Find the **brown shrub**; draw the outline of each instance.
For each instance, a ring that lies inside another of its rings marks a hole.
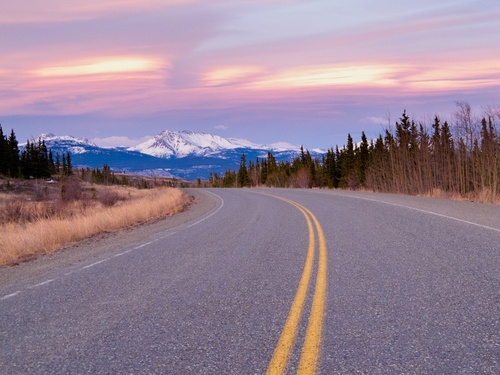
[[[18,222],[22,221],[25,216],[25,210],[26,202],[23,198],[22,200],[9,200],[3,203],[3,208],[0,212],[0,223],[13,222]]]
[[[98,198],[99,202],[105,206],[110,207],[115,205],[118,201],[125,200],[125,198],[122,198],[117,192],[110,189],[105,189],[100,191]]]
[[[62,182],[61,191],[61,197],[63,201],[72,201],[79,200],[82,195],[82,183],[80,179],[74,178],[68,178]]]

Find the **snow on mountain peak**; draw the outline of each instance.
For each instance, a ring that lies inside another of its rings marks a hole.
[[[190,131],[177,131],[165,130],[156,136],[136,146],[128,149],[132,151],[136,151],[153,156],[167,158],[174,156],[178,158],[184,157],[189,155],[204,156],[212,155],[224,150],[228,150],[240,148],[260,148],[262,147],[248,141],[239,139],[228,139],[215,135],[204,133],[198,133]]]
[[[250,150],[259,151],[265,157],[268,151],[275,152],[298,152],[300,148],[284,142],[281,142],[268,145],[260,145],[244,139],[236,138],[224,138],[220,136],[206,133],[201,133],[190,131],[179,131],[165,130],[157,135],[133,147],[126,149],[129,151],[133,151],[159,158],[183,158],[188,156],[226,158],[229,151],[240,149],[240,153],[250,152]],[[99,148],[96,144],[85,138],[76,138],[72,136],[56,136],[50,132],[39,136],[40,139],[44,140],[49,148],[62,148],[74,154],[82,154],[87,152],[91,149]]]
[[[85,138],[76,138],[72,136],[57,136],[51,133],[47,133],[45,134],[40,134],[38,139],[42,139],[49,148],[54,148],[56,145],[59,149],[61,146],[69,152],[73,154],[82,154],[87,152],[87,147],[97,147],[97,145]]]
[[[43,133],[39,135],[40,139],[45,141],[46,143],[49,142],[60,142],[73,143],[76,145],[83,145],[88,146],[97,147],[94,143],[90,141],[86,138],[78,138],[71,136],[57,136],[51,133]]]

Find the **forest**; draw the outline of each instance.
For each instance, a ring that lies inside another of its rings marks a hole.
[[[435,195],[460,197],[488,202],[498,202],[500,198],[500,137],[498,126],[500,119],[500,109],[495,107],[485,108],[483,116],[477,117],[472,112],[471,106],[465,102],[456,102],[457,107],[452,116],[452,122],[442,121],[437,115],[431,123],[418,122],[410,118],[405,110],[395,125],[390,125],[375,139],[369,141],[363,131],[360,142],[355,143],[349,133],[345,145],[330,148],[321,158],[314,157],[302,147],[298,156],[292,160],[277,162],[270,152],[266,158],[248,162],[243,154],[238,170],[228,170],[221,176],[215,173],[210,174],[208,185],[214,187],[247,187],[258,186],[281,187],[363,189],[371,191],[417,195]]]
[[[4,135],[2,128],[0,124],[0,175],[15,178],[48,178],[55,174],[71,175],[72,171],[71,154],[62,152],[62,154],[56,153],[55,159],[51,150],[47,148],[44,141],[40,139],[32,142],[28,140],[22,152],[21,152],[13,129],[9,136]]]

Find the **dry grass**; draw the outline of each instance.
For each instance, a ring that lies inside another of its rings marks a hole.
[[[438,198],[451,200],[462,201],[466,201],[478,203],[489,204],[495,204],[500,205],[500,196],[494,194],[492,190],[486,189],[482,189],[481,191],[467,194],[466,196],[462,195],[457,192],[447,192],[441,189],[433,188],[432,190],[421,194],[417,194],[417,196],[426,197]],[[374,190],[365,188],[358,188],[354,190],[360,192],[376,193],[378,191]],[[386,193],[395,193],[393,192],[383,192]]]
[[[14,200],[12,194],[0,194],[0,204],[2,208],[3,217],[0,223],[0,265],[14,264],[21,260],[42,254],[49,254],[55,252],[63,246],[101,233],[114,231],[123,228],[172,215],[183,210],[188,202],[188,197],[178,189],[168,188],[158,188],[146,190],[139,190],[134,188],[116,187],[93,187],[91,191],[92,197],[85,196],[79,200],[73,200],[65,202],[61,200],[38,202],[31,201],[23,194],[16,195]]]
[[[482,189],[481,191],[467,194],[466,196],[462,195],[457,192],[447,192],[440,189],[432,189],[429,193],[420,195],[422,196],[447,199],[461,201],[467,201],[479,203],[494,204],[500,204],[500,197],[494,194],[491,190],[487,189]]]

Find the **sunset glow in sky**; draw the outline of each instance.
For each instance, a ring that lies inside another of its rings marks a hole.
[[[483,106],[500,106],[500,2],[496,0],[447,0],[439,1],[351,0],[347,2],[330,0],[121,0],[45,0],[0,0],[0,123],[6,133],[13,128],[20,142],[44,132],[88,138],[103,146],[127,146],[165,130],[190,130],[248,139],[255,143],[268,144],[281,141],[310,148],[326,148],[344,143],[349,131],[358,140],[363,129],[371,137],[376,137],[388,123],[397,120],[404,109],[417,120],[426,122],[436,114],[449,119],[457,100],[468,101],[479,115]]]

